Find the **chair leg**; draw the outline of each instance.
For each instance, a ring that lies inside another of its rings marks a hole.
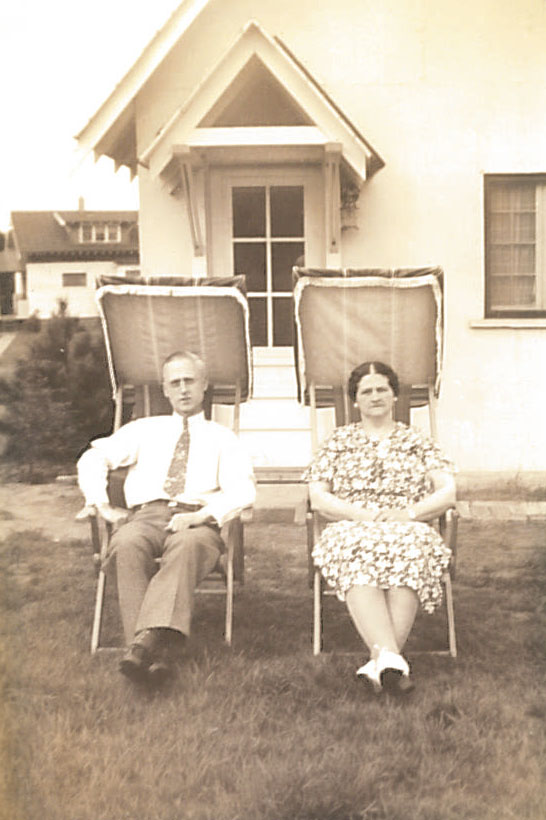
[[[316,656],[320,654],[322,649],[322,580],[320,572],[315,569],[313,587],[313,654]]]
[[[225,625],[225,641],[230,647],[232,643],[233,625],[233,599],[234,583],[233,560],[233,555],[229,554],[226,570],[226,602]]]
[[[455,625],[452,585],[450,574],[446,573],[444,579],[446,599],[446,604],[448,628],[449,652],[452,658],[457,658],[457,651]]]
[[[91,654],[94,655],[99,648],[102,623],[102,618],[105,594],[106,576],[105,570],[101,569],[98,574],[94,613],[91,638]]]

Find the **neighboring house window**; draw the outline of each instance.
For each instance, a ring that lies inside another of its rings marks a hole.
[[[79,225],[79,239],[80,243],[93,242],[99,243],[108,242],[121,242],[121,227],[119,223],[115,222],[102,222],[98,223],[84,223]]]
[[[86,273],[72,272],[67,273],[62,273],[62,283],[63,287],[86,287],[87,283],[87,278]]]
[[[546,174],[536,175],[486,175],[485,180],[485,259],[486,281],[486,317],[496,317],[507,316],[518,317],[546,315]]]

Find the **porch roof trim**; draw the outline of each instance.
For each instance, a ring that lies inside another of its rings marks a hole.
[[[139,155],[137,162],[152,170],[153,175],[160,174],[172,157],[172,148],[167,139],[171,136],[171,143],[192,144],[191,140],[203,140],[203,146],[217,131],[217,138],[225,137],[227,145],[234,145],[233,139],[243,139],[242,145],[256,145],[256,135],[269,133],[275,145],[290,132],[298,141],[289,144],[304,144],[301,139],[312,139],[305,144],[323,144],[317,140],[320,133],[324,142],[337,142],[341,144],[344,157],[357,175],[364,180],[384,165],[384,161],[347,117],[278,39],[271,36],[253,19],[246,25],[241,33],[186,101],[178,107],[164,126],[160,128],[152,141]],[[307,113],[316,126],[283,126],[243,128],[198,128],[202,119],[248,61],[255,54]]]

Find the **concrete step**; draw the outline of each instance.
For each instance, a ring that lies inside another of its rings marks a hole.
[[[257,367],[255,365],[253,376],[253,398],[287,398],[296,399],[297,395],[297,387],[295,371],[293,367],[285,366],[281,367],[277,366]]]
[[[310,432],[286,429],[278,430],[250,430],[240,429],[240,441],[247,451],[255,467],[264,466],[276,467],[283,466],[299,466],[308,464],[311,459],[311,437]]]
[[[251,399],[240,407],[240,424],[241,430],[300,430],[309,432],[311,426],[310,421],[310,409],[302,406],[294,399],[276,398]]]

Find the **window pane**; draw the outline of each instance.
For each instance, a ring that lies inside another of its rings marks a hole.
[[[108,223],[107,228],[108,241],[119,241],[119,225],[116,223]]]
[[[292,268],[296,263],[303,264],[304,244],[301,242],[277,242],[272,244],[271,248],[272,260],[272,287],[273,291],[292,291]]]
[[[249,297],[249,319],[251,344],[254,346],[267,346],[267,326],[266,303],[265,298],[259,298]]]
[[[294,236],[302,237],[304,233],[303,208],[303,186],[272,186],[270,190],[271,222],[271,236],[288,237]]]
[[[516,213],[513,218],[513,237],[514,241],[525,242],[535,242],[535,236],[536,216],[534,212],[527,212],[525,213]]]
[[[72,272],[67,273],[62,273],[62,283],[63,287],[86,287],[87,281],[86,273]]]
[[[498,309],[510,307],[530,308],[534,307],[536,302],[535,283],[535,276],[529,276],[516,277],[508,276],[496,276],[491,278],[490,287],[490,291],[491,305],[492,309]]]
[[[244,274],[246,278],[247,291],[257,291],[261,292],[266,290],[266,248],[265,243],[242,243],[238,242],[234,244],[234,274]]]
[[[273,299],[273,344],[276,346],[289,346],[293,344],[294,332],[293,305],[293,299],[289,297],[279,297]]]
[[[92,224],[83,224],[81,227],[81,232],[82,242],[87,242],[92,241]]]
[[[233,187],[232,192],[233,226],[233,237],[265,237],[265,187]]]
[[[95,241],[100,242],[105,241],[106,237],[106,226],[103,224],[97,224],[95,227]]]

